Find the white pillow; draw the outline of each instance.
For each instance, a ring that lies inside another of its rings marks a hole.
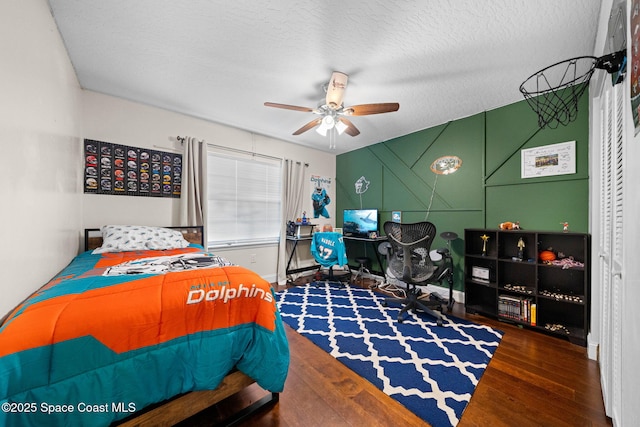
[[[92,253],[97,254],[111,252],[146,250],[163,250],[179,248],[184,248],[190,245],[185,239],[180,231],[159,227],[139,226],[107,225],[101,228],[103,238],[103,242],[101,247],[95,249]]]

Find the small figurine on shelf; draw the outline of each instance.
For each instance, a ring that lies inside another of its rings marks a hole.
[[[522,238],[520,238],[517,244],[518,248],[517,257],[519,260],[523,260],[524,258],[524,252],[525,244]]]
[[[520,226],[519,221],[513,222],[508,221],[506,222],[500,223],[498,227],[502,230],[521,230]]]
[[[307,224],[307,222],[306,211],[303,211],[302,216],[302,224]]]
[[[483,241],[482,254],[482,256],[486,256],[486,249],[487,241],[489,240],[489,236],[485,234],[480,237]]]
[[[563,226],[563,232],[568,232],[569,230],[569,224],[568,222],[565,222],[561,223]]]

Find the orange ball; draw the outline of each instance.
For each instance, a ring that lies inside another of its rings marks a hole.
[[[556,257],[555,253],[549,250],[544,250],[539,253],[539,257],[540,261],[544,262],[548,262],[552,261],[556,259]]]

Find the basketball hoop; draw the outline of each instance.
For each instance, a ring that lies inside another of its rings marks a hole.
[[[538,124],[540,128],[557,128],[560,124],[566,125],[577,118],[578,110],[578,101],[589,86],[589,82],[596,68],[603,69],[611,74],[623,71],[626,63],[626,51],[620,51],[599,58],[591,56],[582,56],[558,62],[535,73],[522,83],[519,89],[530,106],[538,116]],[[617,84],[623,79],[619,78]]]

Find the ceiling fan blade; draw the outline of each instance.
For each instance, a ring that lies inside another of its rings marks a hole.
[[[314,109],[306,107],[292,105],[276,103],[269,102],[265,102],[264,105],[268,107],[272,107],[291,110],[306,112],[312,112],[315,110]]]
[[[317,118],[306,124],[299,129],[294,132],[293,135],[299,135],[309,130],[318,125],[322,122],[322,118]]]
[[[335,110],[341,107],[344,93],[347,83],[348,79],[348,75],[344,73],[340,72],[334,71],[328,84],[326,94],[326,105],[330,108]]]
[[[360,134],[360,132],[351,121],[343,117],[339,117],[338,120],[346,125],[347,127],[344,132],[353,137],[354,137]]]
[[[360,116],[376,114],[398,111],[399,107],[399,103],[377,103],[375,104],[364,104],[351,106],[344,109],[343,113],[347,115],[354,116]]]

